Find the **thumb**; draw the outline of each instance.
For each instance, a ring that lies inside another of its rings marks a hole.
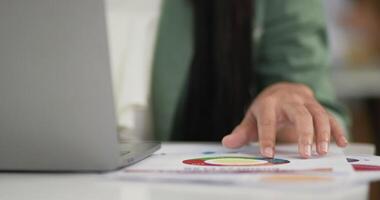
[[[255,118],[251,113],[247,113],[245,117],[241,123],[232,131],[232,133],[224,137],[222,141],[223,146],[227,147],[228,148],[239,148],[247,144],[252,141],[257,140],[258,136],[257,131],[257,123]]]

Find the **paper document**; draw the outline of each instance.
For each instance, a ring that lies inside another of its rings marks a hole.
[[[253,145],[238,149],[226,149],[219,144],[171,143],[164,144],[161,149],[148,158],[134,165],[125,168],[111,175],[118,178],[126,180],[135,180],[177,182],[193,182],[219,184],[244,184],[267,183],[281,183],[285,182],[296,183],[309,183],[315,186],[319,182],[324,184],[329,183],[344,183],[354,172],[352,167],[346,160],[346,158],[341,149],[332,145],[327,156],[318,156],[315,152],[311,159],[304,159],[299,156],[296,145],[290,145],[276,146],[276,153],[275,158],[265,158],[260,155],[258,145]]]
[[[351,164],[356,173],[353,179],[356,183],[367,183],[372,181],[376,181],[380,180],[380,157],[378,156],[371,155],[357,154],[350,154],[352,155],[347,155],[347,162]]]

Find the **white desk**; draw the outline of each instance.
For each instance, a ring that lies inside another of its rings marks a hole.
[[[271,191],[270,188],[242,188],[222,186],[208,186],[202,185],[176,184],[142,183],[135,183],[109,179],[102,175],[96,174],[44,174],[22,173],[2,173],[0,176],[0,199],[13,200],[70,200],[74,199],[87,200],[154,200],[159,199],[168,200],[172,199],[179,200],[193,199],[200,200],[206,199],[209,200],[232,199],[236,200],[245,199],[303,199],[307,198],[324,199],[366,199],[367,191],[367,186],[363,185],[350,188],[342,188],[338,190],[330,191],[326,194],[317,194],[299,195],[295,191],[285,194]],[[355,145],[351,145],[351,149],[362,152],[372,153],[374,147]]]

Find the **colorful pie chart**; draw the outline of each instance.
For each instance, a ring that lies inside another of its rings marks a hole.
[[[199,158],[184,160],[182,161],[184,164],[202,166],[268,166],[272,165],[285,164],[291,162],[289,161],[284,159],[274,158],[254,157],[234,156],[221,156],[217,157],[209,157]]]

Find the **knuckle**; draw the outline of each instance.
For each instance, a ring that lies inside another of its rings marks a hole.
[[[345,135],[343,130],[339,129],[335,131],[334,134],[336,137],[344,136]]]
[[[315,127],[318,134],[319,135],[329,135],[331,131],[331,128],[329,123],[327,122],[328,123],[324,123],[320,121],[316,121],[315,123]]]
[[[271,94],[267,96],[262,99],[262,104],[267,105],[272,105],[276,102],[277,98],[276,98],[275,94]]]
[[[310,139],[308,138],[313,138],[314,135],[312,131],[305,131],[301,132],[301,138]]]
[[[313,118],[311,114],[302,106],[296,106],[296,116],[297,114],[296,120],[297,120],[301,123],[309,123],[313,121]]]
[[[317,134],[317,138],[323,140],[328,139],[330,136],[330,129],[326,130],[328,129],[324,129],[320,130]]]
[[[318,137],[317,142],[322,143],[320,142],[325,142],[329,143],[330,141],[331,140],[327,137],[321,137],[323,138],[319,138]]]
[[[321,120],[328,121],[328,117],[324,111],[317,111],[313,113],[314,117],[315,118],[319,120]]]
[[[303,112],[299,114],[300,116],[300,120],[305,123],[310,123],[314,120],[313,119],[310,113],[304,112]]]
[[[263,146],[274,146],[274,139],[268,139],[264,140],[260,140],[260,145]]]
[[[261,113],[266,111],[266,109],[274,107],[276,103],[276,97],[273,95],[269,95],[271,96],[266,96],[256,100],[249,109],[252,113]]]
[[[318,138],[322,139],[329,138],[330,136],[330,128],[322,128],[318,131],[317,136]]]
[[[313,140],[308,138],[302,137],[301,136],[298,142],[299,144],[304,145],[312,145],[313,142],[311,141]]]
[[[308,124],[306,125],[297,127],[297,131],[300,139],[307,140],[312,139],[314,136],[314,127],[312,125]]]
[[[328,118],[329,116],[327,112],[322,106],[317,103],[311,103],[309,104],[305,104],[308,109],[312,111],[315,116],[321,117]]]
[[[273,126],[275,124],[275,120],[270,118],[265,118],[260,120],[260,124],[263,126]]]
[[[309,96],[314,96],[314,93],[312,89],[308,86],[304,84],[297,84],[297,85],[301,92]]]
[[[296,105],[302,105],[304,101],[304,99],[300,94],[296,93],[292,93],[288,94],[288,96],[291,102]]]

